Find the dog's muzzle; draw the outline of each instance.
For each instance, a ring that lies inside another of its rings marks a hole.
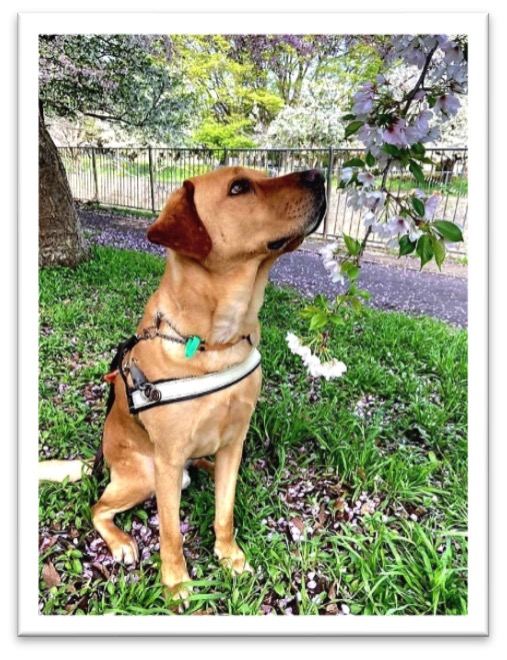
[[[325,178],[321,171],[317,169],[311,169],[300,173],[300,181],[303,187],[311,189],[314,194],[314,212],[305,224],[303,228],[303,236],[306,237],[313,233],[318,227],[324,218],[327,210]],[[290,236],[286,236],[268,243],[268,249],[275,251],[282,248],[291,241],[298,238],[298,235],[292,234]]]

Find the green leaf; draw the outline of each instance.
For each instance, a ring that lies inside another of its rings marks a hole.
[[[368,167],[373,167],[375,164],[376,160],[372,153],[368,151],[365,160]]]
[[[416,248],[416,242],[411,242],[408,236],[409,235],[405,235],[400,238],[399,243],[399,257],[407,255],[413,253]]]
[[[352,167],[364,167],[365,164],[363,160],[359,158],[353,158],[343,164],[341,168]]]
[[[360,273],[360,267],[350,262],[343,262],[341,266],[341,272],[346,275],[351,282],[354,282],[358,277]]]
[[[361,243],[357,240],[347,235],[343,234],[343,238],[348,251],[351,256],[356,256],[360,253],[361,247]]]
[[[425,179],[422,169],[419,164],[412,160],[411,160],[409,164],[409,169],[410,171],[418,182],[423,183],[424,183]]]
[[[71,563],[72,569],[75,574],[82,574],[83,569],[82,566],[81,562],[78,560],[80,559],[74,558]]]
[[[452,242],[456,242],[463,241],[463,237],[461,229],[455,224],[449,221],[443,220],[438,220],[431,225],[436,228],[439,233],[446,240]]]
[[[427,234],[425,234],[419,238],[417,242],[416,251],[419,256],[421,260],[421,270],[423,266],[431,260],[434,254],[430,236]]]
[[[357,291],[357,295],[362,298],[366,300],[368,300],[372,298],[372,294],[366,290],[358,289]]]
[[[345,138],[347,138],[354,134],[364,125],[364,121],[355,120],[357,121],[353,121],[346,127],[345,132]]]
[[[355,119],[356,115],[351,113],[350,113],[343,115],[341,119],[343,120],[341,121],[350,121]]]
[[[286,592],[286,585],[282,583],[278,583],[273,586],[275,591],[279,596],[283,596]]]
[[[420,217],[424,217],[425,213],[425,205],[423,201],[416,197],[412,197],[411,200],[412,205],[416,212]]]
[[[311,319],[309,329],[310,331],[319,330],[326,326],[328,321],[327,316],[324,312],[319,312],[314,315]]]
[[[389,144],[385,144],[382,146],[382,150],[386,153],[393,157],[397,158],[401,158],[401,157],[403,153],[399,148],[393,145]]]
[[[414,154],[418,156],[424,157],[426,150],[424,146],[420,143],[416,143],[411,146],[411,152]]]
[[[438,268],[441,270],[441,266],[445,259],[446,253],[446,249],[443,240],[439,240],[438,238],[431,234],[431,243]]]

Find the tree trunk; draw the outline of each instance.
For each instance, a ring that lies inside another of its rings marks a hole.
[[[44,124],[43,116],[39,114],[39,266],[60,265],[75,266],[89,255],[85,242],[81,226],[75,207],[63,164],[60,158],[56,147]]]

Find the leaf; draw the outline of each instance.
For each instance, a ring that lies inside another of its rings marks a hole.
[[[425,205],[423,201],[416,197],[412,197],[411,199],[412,205],[416,212],[420,217],[424,217],[425,215]]]
[[[71,563],[72,569],[75,574],[82,574],[83,570],[82,564],[81,563],[79,559],[75,558],[73,558]]]
[[[397,158],[401,158],[402,154],[402,151],[397,147],[393,145],[389,144],[385,144],[382,146],[382,150],[386,153],[393,157]]]
[[[446,250],[444,242],[436,237],[432,235],[431,240],[432,247],[434,252],[435,260],[440,271],[441,270],[441,266],[445,259],[446,254]]]
[[[368,300],[372,298],[372,294],[366,290],[360,289],[357,290],[357,295],[362,298],[366,300]]]
[[[449,221],[443,220],[438,220],[431,225],[436,228],[439,233],[446,240],[452,242],[456,242],[463,241],[463,237],[461,229],[455,224]]]
[[[326,326],[328,321],[326,314],[322,311],[318,311],[311,319],[309,327],[310,331],[319,330]]]
[[[51,562],[49,562],[43,566],[42,571],[42,578],[48,588],[51,588],[55,586],[59,586],[61,584],[61,580],[60,576]]]
[[[365,159],[365,160],[368,167],[372,167],[375,165],[376,161],[375,157],[373,155],[369,150],[368,152]]]
[[[349,137],[355,133],[364,125],[364,121],[355,120],[357,121],[353,121],[346,127],[345,132],[345,138]]]
[[[343,262],[341,266],[341,272],[347,275],[348,279],[353,282],[357,279],[360,273],[360,267],[350,262]]]
[[[423,183],[424,183],[425,179],[421,166],[414,161],[412,159],[409,164],[409,169],[410,171],[418,182]]]
[[[353,158],[346,162],[342,165],[342,168],[351,167],[364,167],[365,164],[363,160],[357,157]]]
[[[413,253],[416,248],[416,242],[411,242],[408,236],[409,235],[405,235],[400,238],[399,243],[399,257],[407,255]]]
[[[421,259],[421,270],[423,266],[431,260],[434,254],[433,249],[431,242],[430,236],[427,234],[425,234],[419,238],[417,243],[416,250],[417,253]]]
[[[411,146],[411,149],[412,153],[418,156],[424,157],[426,150],[424,146],[420,143],[416,143]]]
[[[360,253],[361,245],[359,241],[347,235],[343,234],[343,238],[348,251],[351,256],[356,256]]]

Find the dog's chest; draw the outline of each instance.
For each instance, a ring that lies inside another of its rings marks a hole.
[[[173,453],[186,458],[192,458],[213,455],[222,447],[244,438],[260,392],[261,380],[260,368],[240,383],[220,391],[198,398],[172,405],[162,406],[142,413],[140,417],[148,432],[154,438],[163,438],[165,452]]]

